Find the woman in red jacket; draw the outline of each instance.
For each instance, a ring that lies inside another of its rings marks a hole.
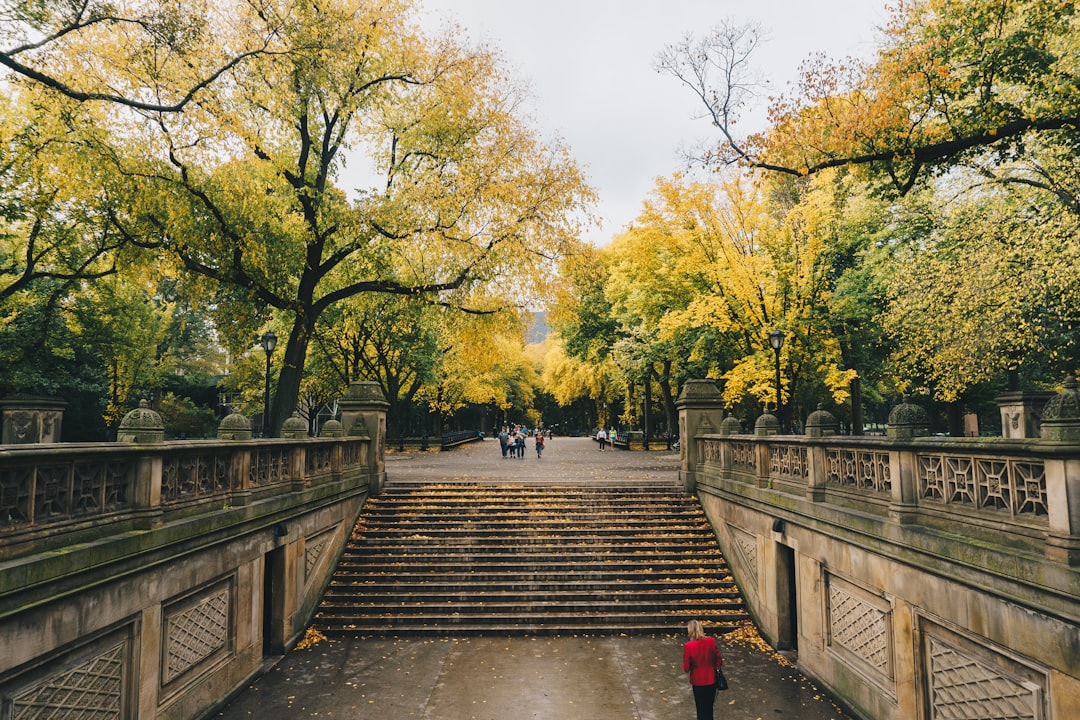
[[[683,658],[683,671],[689,673],[689,679],[693,689],[698,720],[713,720],[713,705],[717,693],[716,682],[716,671],[722,667],[723,659],[714,639],[706,636],[699,620],[690,620],[687,627],[690,640],[684,645]]]

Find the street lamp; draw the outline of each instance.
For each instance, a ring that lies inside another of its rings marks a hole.
[[[270,383],[271,357],[277,341],[277,336],[269,330],[260,337],[260,343],[266,354],[265,386],[264,395],[263,428],[263,437],[270,437]]]
[[[769,343],[774,351],[775,363],[776,412],[781,423],[782,428],[784,425],[780,409],[781,393],[780,353],[785,337],[783,332],[779,330],[772,330],[769,334]]]

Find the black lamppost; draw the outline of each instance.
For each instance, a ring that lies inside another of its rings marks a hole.
[[[263,428],[263,437],[270,437],[270,386],[271,378],[270,374],[271,366],[271,357],[277,341],[277,336],[269,330],[260,337],[260,343],[266,354],[265,386],[264,395]]]
[[[784,423],[781,411],[781,386],[780,363],[780,353],[784,340],[784,333],[779,330],[772,330],[769,334],[769,343],[774,351],[775,363],[776,412],[782,428],[784,428]]]

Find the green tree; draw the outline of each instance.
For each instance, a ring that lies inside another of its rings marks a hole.
[[[481,309],[494,290],[527,298],[547,291],[554,274],[553,260],[576,247],[576,211],[589,196],[580,172],[562,147],[542,145],[516,114],[520,98],[490,52],[462,47],[449,38],[424,38],[414,31],[409,2],[374,5],[342,1],[315,5],[301,0],[288,4],[281,37],[289,52],[259,55],[233,70],[234,83],[213,86],[197,109],[155,117],[131,130],[142,138],[138,153],[116,151],[117,164],[138,200],[114,220],[129,238],[174,258],[178,271],[205,277],[230,349],[237,353],[271,312],[287,328],[271,415],[274,428],[296,407],[307,353],[319,316],[339,301],[367,292],[430,296],[442,304]],[[334,184],[348,149],[367,149],[386,177],[385,187],[351,202]],[[243,15],[243,6],[236,8],[257,35],[280,23],[274,13]]]
[[[714,125],[721,131],[721,144],[709,158],[799,176],[841,166],[866,167],[904,194],[921,178],[971,161],[996,165],[1026,155],[1032,144],[1075,146],[1080,128],[1080,91],[1075,80],[1078,70],[1078,18],[1074,3],[1064,0],[897,0],[875,61],[832,63],[820,55],[804,64],[796,93],[772,100],[769,129],[742,140],[735,132],[737,114],[747,96],[750,45],[745,39],[752,29],[741,28],[719,35],[721,42],[689,41],[668,47],[657,64],[687,85],[702,100]]]

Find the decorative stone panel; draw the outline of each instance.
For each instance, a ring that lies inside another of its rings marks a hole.
[[[828,448],[825,452],[825,478],[827,484],[844,489],[868,491],[886,496],[891,493],[890,461],[889,453],[884,451],[843,448],[839,449]]]
[[[730,535],[733,539],[736,551],[741,561],[740,565],[746,572],[746,578],[757,593],[758,581],[758,550],[757,537],[751,533],[729,524]]]
[[[1042,720],[1045,716],[1042,689],[1037,684],[1011,676],[1000,668],[998,663],[985,655],[994,652],[988,648],[973,652],[953,645],[945,640],[931,635],[927,637],[925,662],[928,670],[928,702],[930,720]]]
[[[731,442],[732,462],[732,469],[738,471],[751,474],[756,473],[757,468],[756,453],[756,445],[748,442]]]
[[[773,476],[801,481],[806,479],[809,475],[809,466],[806,447],[793,445],[770,445],[769,450],[770,472]]]
[[[330,530],[308,539],[305,545],[305,585],[309,585],[313,576],[313,570],[324,552],[333,536],[333,530]]]
[[[891,605],[888,600],[833,575],[828,575],[826,579],[828,590],[828,640],[830,648],[838,653],[846,660],[885,687],[891,688],[894,674],[892,615]]]
[[[1012,516],[1045,522],[1048,514],[1048,505],[1045,470],[1041,460],[1016,460],[1008,458],[968,456],[953,456],[942,454],[919,454],[918,459],[918,477],[920,497],[950,505],[963,506],[979,511],[1000,511]]]
[[[189,598],[165,610],[163,661],[162,676],[163,684],[167,684],[201,663],[218,655],[229,647],[232,627],[232,593],[230,584],[222,583],[193,598]]]
[[[46,674],[27,681],[0,699],[0,716],[5,720],[125,720],[131,716],[127,690],[130,659],[130,638],[113,635],[109,639],[84,649],[85,653],[71,661],[61,657],[46,666]],[[59,665],[63,668],[49,673],[51,665]]]

